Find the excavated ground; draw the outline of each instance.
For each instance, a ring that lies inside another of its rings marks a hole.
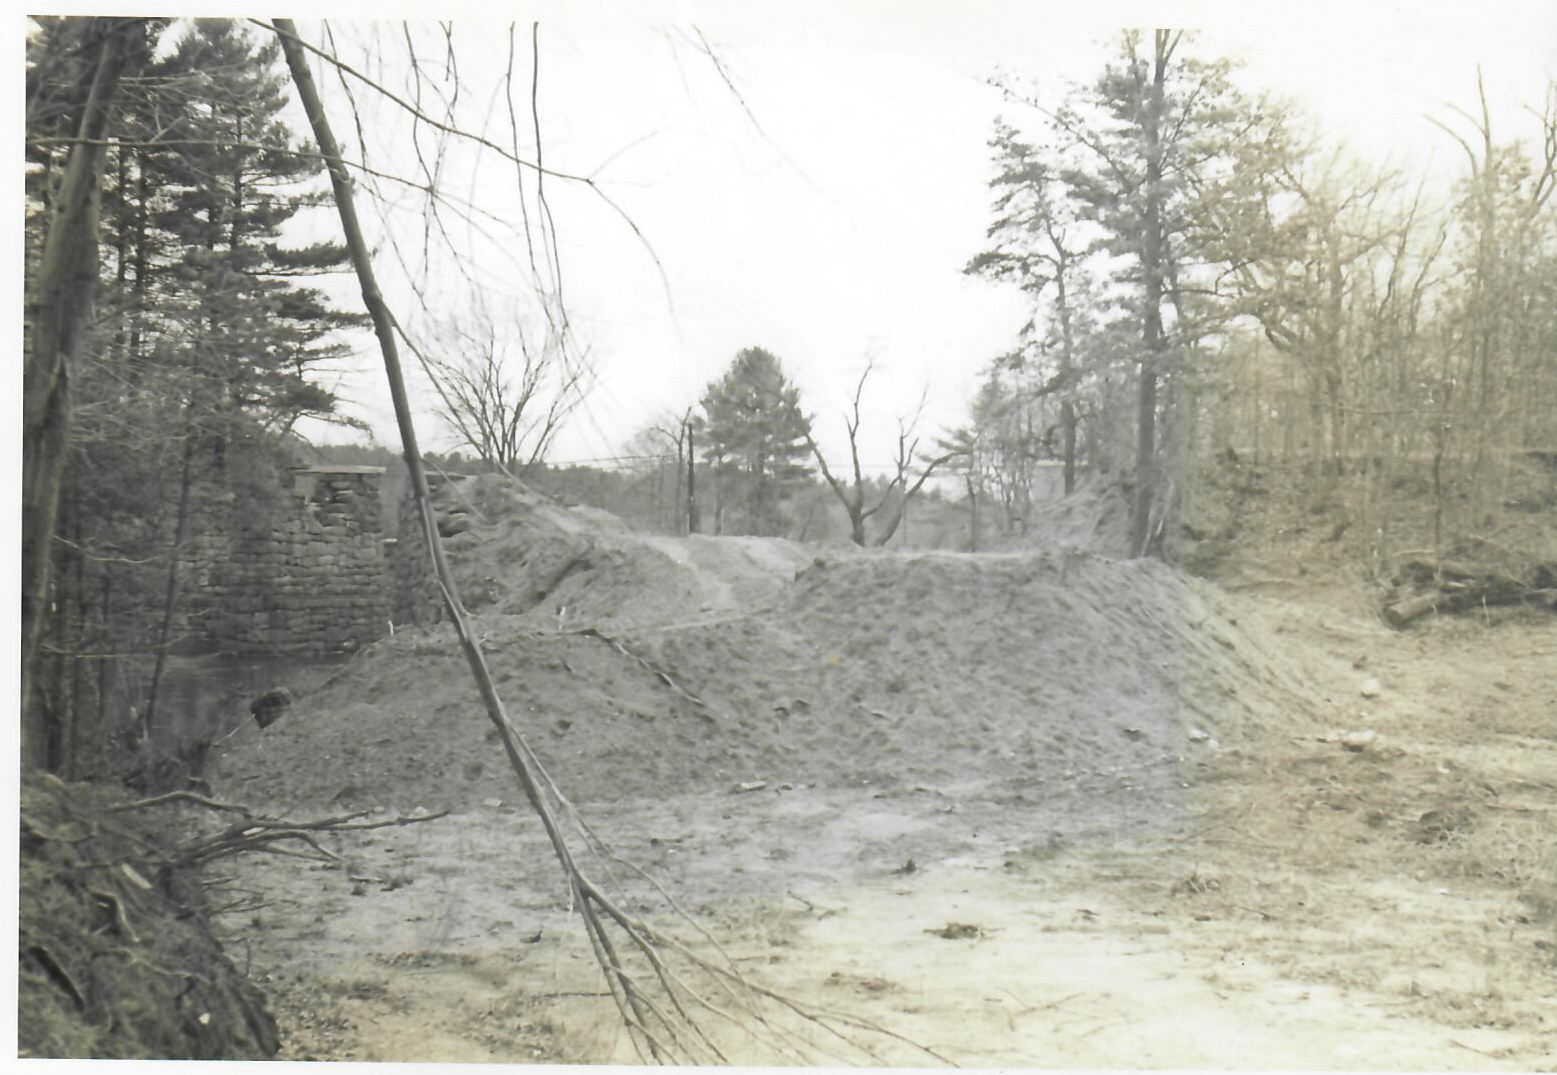
[[[1465,633],[1448,621],[1407,639],[1381,628],[1361,601],[1272,579],[1259,592],[1228,595],[1156,563],[1116,561],[1071,547],[1051,553],[815,555],[783,541],[638,537],[599,513],[570,512],[486,477],[449,492],[474,524],[451,543],[488,660],[510,711],[561,790],[616,853],[646,870],[763,982],[868,1014],[961,1064],[1098,1067],[1527,1067],[1553,1064],[1550,1008],[1557,900],[1557,714],[1550,621],[1517,619]],[[450,817],[340,843],[341,865],[234,862],[230,881],[252,893],[251,910],[225,926],[249,951],[281,1014],[285,1057],[405,1060],[631,1060],[541,834],[488,727],[448,627],[401,630],[301,697],[277,725],[248,728],[224,744],[212,778],[218,796],[299,813],[452,811]],[[664,903],[610,859],[588,861],[636,914],[663,915]],[[886,1050],[877,1062],[913,1063],[913,1052]]]
[[[781,540],[695,538],[682,541],[579,526],[579,520],[517,491],[507,504],[490,478],[472,490],[495,524],[463,535],[455,553],[467,592],[522,549],[528,557],[500,583],[520,600],[496,599],[478,615],[482,647],[506,703],[559,786],[576,802],[613,801],[721,790],[756,781],[821,788],[890,787],[1000,779],[1039,789],[1096,774],[1114,774],[1165,796],[1178,786],[1178,761],[1207,735],[1229,743],[1259,732],[1306,694],[1301,670],[1238,623],[1214,589],[1152,561],[1116,561],[1073,550],[1063,554],[857,553],[814,558]],[[287,719],[262,733],[253,727],[234,738],[216,778],[240,797],[295,807],[467,808],[514,795],[513,783],[448,626],[398,631],[295,706]],[[535,580],[559,577],[538,601]]]

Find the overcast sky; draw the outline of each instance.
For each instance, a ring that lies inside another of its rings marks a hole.
[[[1546,80],[1557,73],[1557,3],[1546,0],[1244,4],[1089,2],[1059,16],[1051,2],[726,3],[542,3],[518,11],[528,101],[528,20],[541,20],[539,104],[547,166],[592,175],[639,227],[662,267],[604,203],[578,188],[551,187],[570,312],[601,364],[601,385],[553,455],[562,460],[608,457],[652,416],[689,407],[743,346],[760,345],[780,356],[815,414],[824,447],[840,451],[842,409],[867,353],[881,368],[867,421],[867,462],[883,466],[890,451],[891,415],[909,410],[928,386],[933,424],[959,421],[982,363],[1010,346],[1026,312],[1009,290],[962,276],[961,267],[980,249],[989,214],[987,137],[1002,105],[984,80],[997,69],[1036,79],[1050,101],[1097,71],[1123,25],[1170,21],[1202,28],[1196,51],[1243,59],[1240,85],[1288,93],[1361,154],[1447,175],[1460,151],[1423,116],[1449,117],[1447,103],[1473,106],[1479,62],[1502,133],[1532,130],[1520,105],[1539,105]],[[486,100],[502,70],[505,27],[461,19],[460,65],[472,99]],[[365,339],[360,371],[339,381],[348,412],[368,420],[381,442],[398,448],[375,351]],[[501,214],[514,209],[512,174],[500,165],[464,163],[472,199]],[[515,262],[473,250],[463,267],[499,291],[522,288]],[[462,273],[436,258],[429,264],[446,313],[461,306]],[[696,24],[717,51],[742,100],[676,30]],[[389,113],[379,113],[368,139],[388,161],[407,133]],[[341,15],[337,29],[349,60],[375,39]],[[451,444],[426,409],[420,417],[425,447]],[[331,90],[337,132],[351,134],[341,96]],[[420,236],[420,218],[401,213],[402,236]],[[386,18],[428,9],[373,8]]]

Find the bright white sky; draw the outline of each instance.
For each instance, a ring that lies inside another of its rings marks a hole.
[[[651,418],[691,406],[742,346],[761,345],[779,356],[800,388],[825,449],[845,450],[840,416],[867,352],[880,366],[865,430],[867,464],[886,465],[895,412],[908,412],[928,385],[933,425],[960,422],[980,365],[1010,345],[1026,313],[1010,291],[960,274],[982,242],[988,217],[988,134],[1003,106],[982,80],[997,68],[1036,79],[1050,101],[1097,70],[1119,26],[1166,24],[1201,27],[1197,52],[1242,57],[1241,85],[1288,93],[1364,155],[1449,174],[1461,152],[1423,116],[1452,119],[1446,103],[1474,107],[1476,64],[1481,63],[1501,134],[1533,131],[1521,105],[1539,106],[1547,79],[1557,76],[1557,3],[1547,0],[1259,3],[1132,3],[1092,0],[1060,15],[1052,3],[976,0],[940,4],[852,0],[788,2],[574,3],[529,4],[518,34],[527,57],[529,19],[541,20],[541,102],[546,164],[567,171],[593,173],[640,227],[662,263],[669,291],[642,246],[598,199],[552,185],[570,310],[601,362],[601,385],[553,453],[559,461],[608,457]],[[399,447],[372,339],[364,337],[359,372],[343,377],[338,389],[384,444]],[[489,92],[507,39],[502,24],[459,21],[462,72],[477,95]],[[760,133],[703,57],[669,42],[677,27],[696,24],[714,45],[759,124]],[[490,163],[471,179],[472,198],[499,211],[512,210],[513,174]],[[467,266],[500,288],[520,286],[509,263]],[[418,417],[424,448],[451,446],[427,407]],[[435,263],[437,286],[453,297],[460,287],[451,265]],[[340,21],[342,40],[366,41],[367,32]],[[377,18],[424,15],[391,6],[372,10]],[[347,113],[335,111],[336,132],[349,136]],[[461,7],[443,5],[437,14],[459,18]],[[318,24],[302,22],[302,31],[317,41]],[[404,148],[403,134],[379,131]]]

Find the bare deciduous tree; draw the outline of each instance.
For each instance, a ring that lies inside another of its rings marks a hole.
[[[871,482],[864,476],[860,454],[861,402],[866,382],[876,366],[872,357],[860,375],[853,395],[850,413],[845,420],[850,450],[852,481],[840,480],[832,471],[814,438],[808,433],[806,441],[828,485],[843,506],[849,518],[851,539],[857,546],[884,545],[894,536],[902,521],[909,502],[921,489],[934,472],[958,453],[949,452],[933,457],[919,457],[917,429],[927,397],[923,393],[913,416],[898,418],[893,475],[873,498],[870,494]],[[866,523],[885,509],[889,509],[874,535],[869,535]],[[916,462],[922,467],[918,476],[910,482],[910,476]]]
[[[558,432],[594,386],[595,370],[588,349],[578,349],[566,335],[548,329],[537,338],[536,330],[517,317],[502,325],[480,310],[467,319],[442,321],[433,328],[434,348],[419,349],[425,371],[441,396],[440,416],[462,441],[484,461],[505,470],[524,469],[543,461]]]
[[[695,498],[693,494],[693,433],[702,420],[688,407],[683,414],[663,413],[646,424],[627,444],[632,469],[646,486],[652,486],[651,513],[656,525],[670,532],[681,534],[695,532]]]

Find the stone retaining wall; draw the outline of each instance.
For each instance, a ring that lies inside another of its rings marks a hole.
[[[194,579],[199,591],[197,617],[206,642],[227,653],[269,652],[319,655],[354,651],[387,634],[390,606],[378,488],[384,468],[361,466],[293,467],[281,509],[264,512],[268,519],[243,523],[235,511],[231,528],[217,528],[200,541]]]
[[[411,487],[409,482],[400,504],[398,539],[391,543],[387,557],[391,591],[391,613],[396,624],[428,626],[442,622],[446,616],[440,587],[432,570],[421,518]],[[440,535],[447,539],[468,531],[470,524],[467,506],[459,489],[460,485],[471,480],[468,476],[428,474],[427,479]],[[469,607],[470,595],[463,595]]]

